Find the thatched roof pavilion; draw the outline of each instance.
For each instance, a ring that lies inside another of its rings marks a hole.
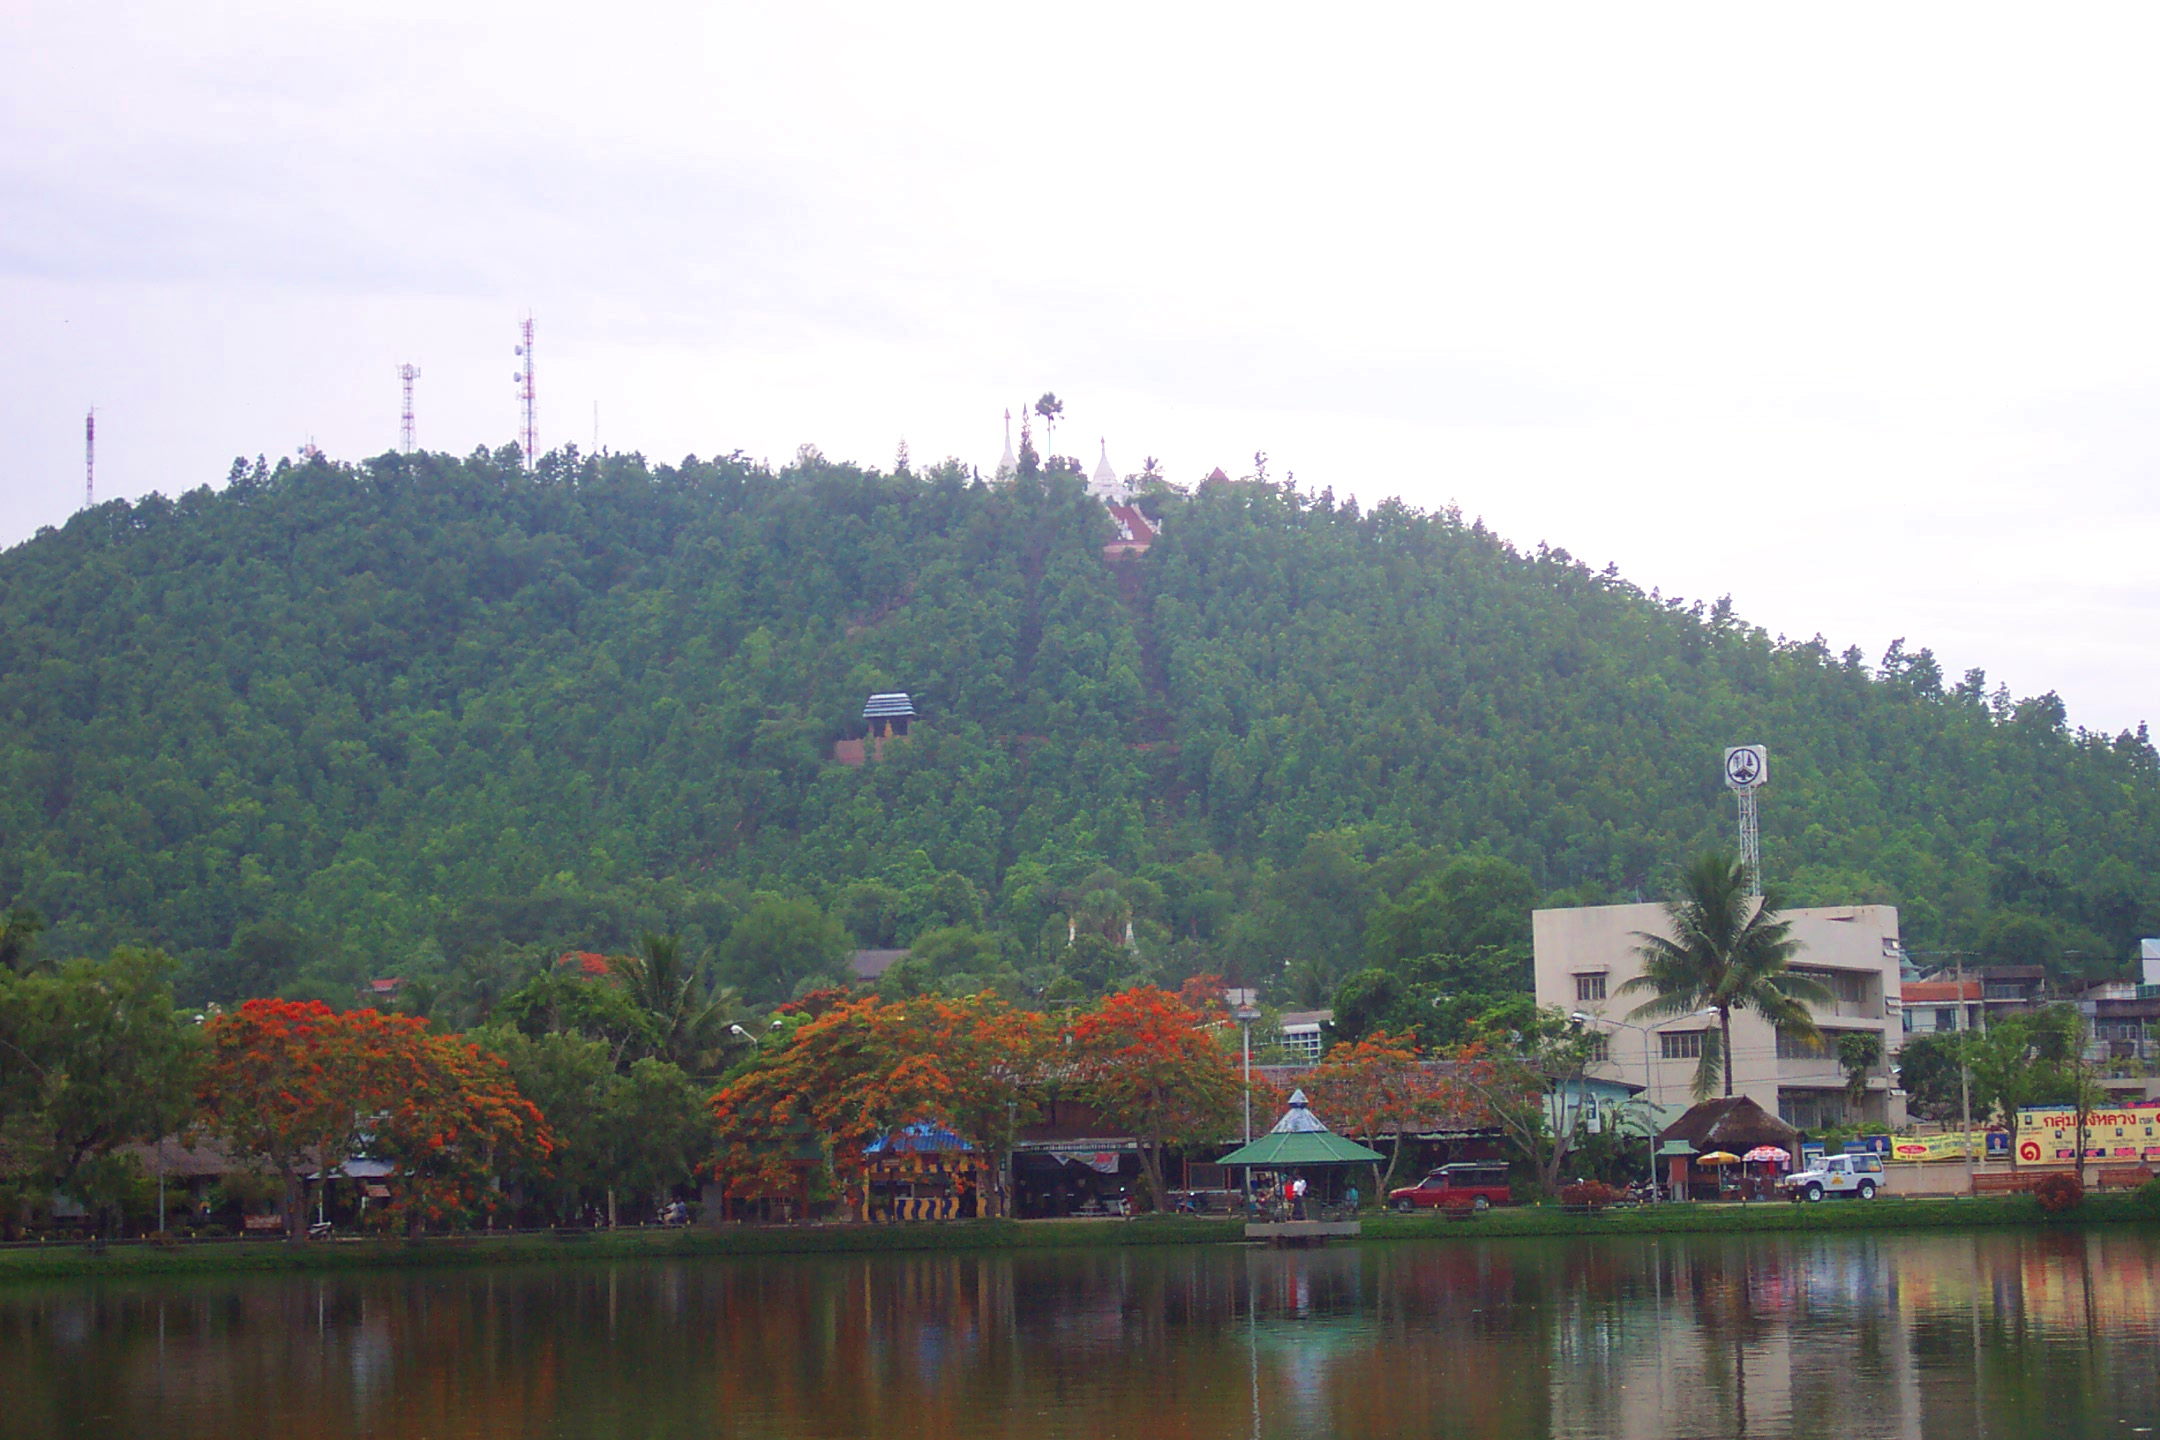
[[[1721,1150],[1741,1155],[1758,1146],[1775,1146],[1797,1156],[1800,1142],[1799,1132],[1745,1096],[1699,1102],[1658,1134],[1661,1142],[1683,1141],[1696,1155]]]

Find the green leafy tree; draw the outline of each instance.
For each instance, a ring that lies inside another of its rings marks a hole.
[[[1907,1037],[1897,1056],[1899,1084],[1907,1093],[1909,1106],[1916,1117],[1945,1123],[1956,1120],[1961,1112],[1959,1046],[1956,1034],[1916,1034]]]
[[[160,952],[122,948],[105,959],[76,959],[45,973],[18,975],[0,971],[0,1149],[39,1189],[110,1201],[126,1188],[127,1167],[116,1153],[126,1143],[154,1141],[176,1130],[191,1111],[200,1044],[196,1026],[174,1008],[171,986],[172,962]]]
[[[827,983],[840,977],[849,948],[846,930],[807,899],[767,896],[760,898],[728,938],[721,951],[720,970],[732,985],[754,1003],[787,998],[806,983]]]
[[[2082,1018],[2073,1005],[2054,1005],[2032,1012],[2005,1015],[1991,1020],[1986,1031],[1960,1031],[1956,1040],[1968,1063],[1975,1104],[2007,1126],[2015,1123],[2018,1111],[2032,1106],[2076,1103],[2078,1096],[2077,1062],[2082,1038]]]
[[[31,969],[35,961],[38,935],[45,929],[45,921],[38,911],[30,906],[17,904],[0,911],[0,967],[20,973]]]
[[[1482,1102],[1486,1116],[1531,1168],[1541,1193],[1554,1194],[1588,1135],[1589,1109],[1582,1103],[1587,1067],[1599,1057],[1596,1038],[1555,1007],[1535,1008],[1509,1028],[1491,1027],[1457,1053],[1452,1081]]]
[[[1651,995],[1631,1011],[1631,1019],[1661,1020],[1707,1011],[1717,1014],[1717,1030],[1706,1032],[1693,1090],[1699,1099],[1713,1092],[1722,1068],[1724,1095],[1732,1096],[1731,1014],[1736,1010],[1752,1011],[1790,1034],[1820,1043],[1820,1035],[1806,1004],[1832,1000],[1827,988],[1786,968],[1798,947],[1772,893],[1750,896],[1746,869],[1730,854],[1708,853],[1684,869],[1677,894],[1665,905],[1671,936],[1637,932],[1643,973],[1620,986],[1619,993]]]
[[[1884,1060],[1884,1049],[1881,1035],[1874,1032],[1849,1031],[1838,1035],[1835,1050],[1837,1061],[1846,1074],[1846,1097],[1850,1105],[1857,1106],[1865,1097],[1870,1079]]]

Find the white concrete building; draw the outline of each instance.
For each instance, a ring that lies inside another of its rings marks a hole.
[[[1790,968],[1825,985],[1836,1000],[1812,1007],[1826,1043],[1816,1050],[1749,1011],[1732,1016],[1734,1089],[1802,1130],[1870,1121],[1901,1125],[1906,1119],[1902,1092],[1894,1091],[1894,1057],[1903,1040],[1897,912],[1893,906],[1795,908],[1784,912],[1801,947]],[[1632,1015],[1647,993],[1620,994],[1623,985],[1643,972],[1635,951],[1642,933],[1667,934],[1665,909],[1657,903],[1535,911],[1533,917],[1535,988],[1537,1003],[1584,1015],[1590,1028],[1605,1033],[1608,1059],[1590,1070],[1593,1077],[1645,1085],[1652,1104],[1688,1106],[1705,1030],[1716,1028],[1716,1015],[1691,1015],[1651,1023]],[[1866,1094],[1856,1107],[1847,1102],[1847,1077],[1835,1054],[1839,1036],[1853,1032],[1874,1033],[1881,1041],[1883,1060],[1868,1074]]]

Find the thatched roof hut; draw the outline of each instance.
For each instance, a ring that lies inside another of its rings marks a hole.
[[[1800,1142],[1799,1132],[1745,1096],[1705,1101],[1693,1106],[1659,1134],[1660,1142],[1681,1141],[1697,1154],[1721,1150],[1741,1155],[1758,1146],[1775,1146],[1797,1156]]]

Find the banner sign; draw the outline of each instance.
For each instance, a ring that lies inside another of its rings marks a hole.
[[[2160,1107],[2129,1109],[2095,1109],[2085,1113],[2084,1158],[2086,1162],[2134,1163],[2160,1161]],[[2078,1115],[2072,1106],[2020,1109],[2013,1156],[2018,1166],[2067,1166],[2077,1161]]]
[[[1893,1161],[1920,1163],[1963,1159],[1968,1153],[1975,1159],[1984,1159],[1991,1155],[2000,1156],[2008,1153],[2010,1136],[2005,1131],[1960,1133],[1950,1133],[1921,1136],[1900,1136],[1893,1139],[1888,1158]]]

